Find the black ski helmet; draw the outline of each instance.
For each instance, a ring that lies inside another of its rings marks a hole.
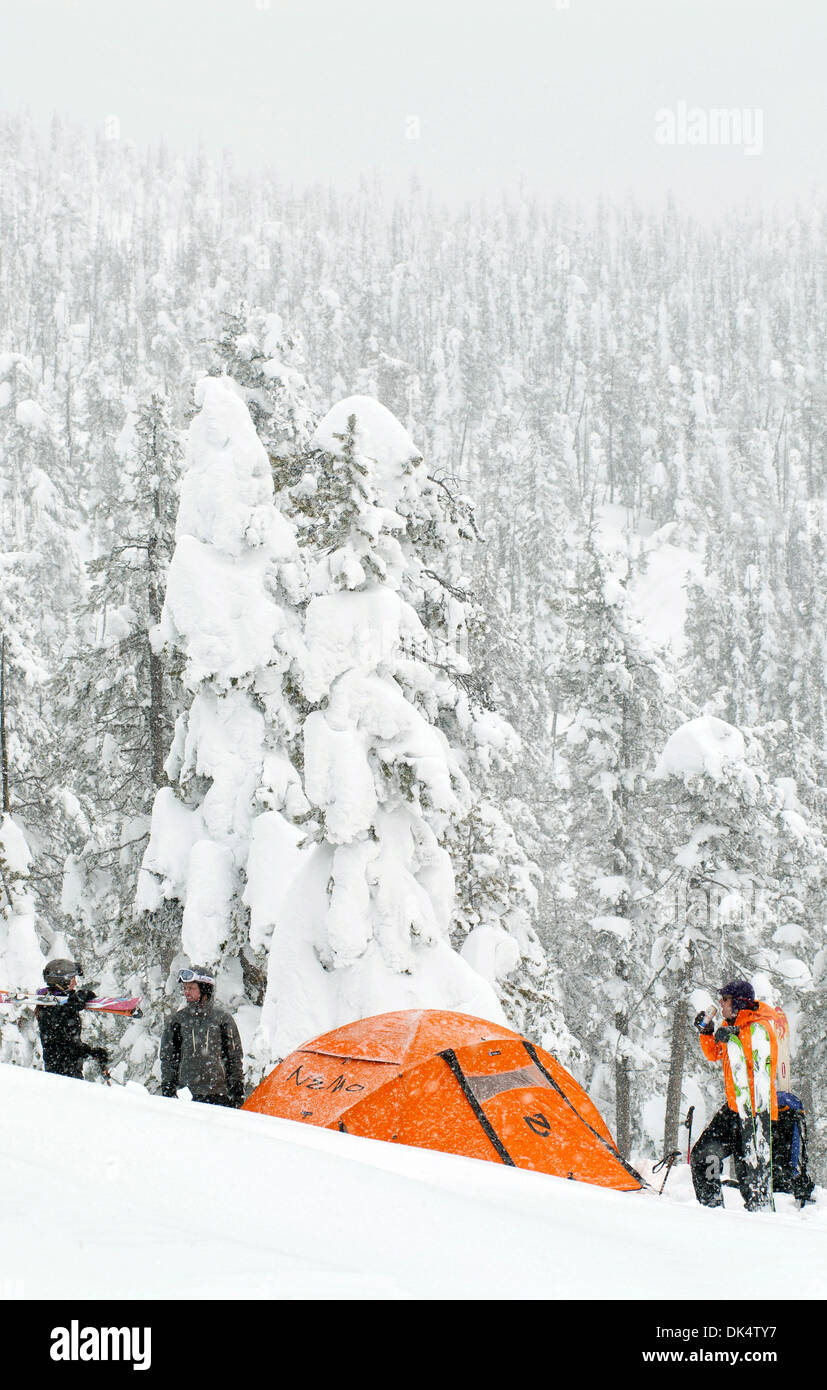
[[[47,985],[54,988],[69,988],[73,978],[82,975],[82,969],[79,963],[69,959],[57,958],[47,963],[43,971],[43,978]]]
[[[756,1006],[754,988],[750,982],[743,980],[735,980],[723,985],[719,991],[720,998],[730,997],[737,1011],[744,1009],[754,1010]]]

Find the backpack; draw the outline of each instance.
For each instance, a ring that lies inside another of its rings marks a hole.
[[[791,1192],[801,1205],[814,1199],[812,1195],[815,1185],[807,1171],[806,1119],[803,1105],[798,1097],[787,1091],[777,1091],[778,1120],[772,1123],[772,1183],[774,1192]]]

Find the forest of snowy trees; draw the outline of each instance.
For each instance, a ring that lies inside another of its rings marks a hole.
[[[705,227],[667,201],[656,215],[625,203],[593,214],[531,196],[449,212],[416,187],[392,203],[371,183],[350,195],[285,192],[271,176],[86,137],[56,121],[44,138],[21,117],[0,121],[0,904],[0,986],[36,986],[48,955],[73,954],[101,987],[144,996],[141,1021],[94,1020],[116,1059],[114,1074],[158,1088],[157,1043],[186,959],[212,964],[243,1036],[250,1084],[292,1045],[352,1017],[423,1004],[504,1019],[556,1053],[588,1089],[627,1151],[659,1156],[689,1103],[717,1105],[720,1079],[695,1046],[690,1020],[728,978],[752,978],[759,996],[785,1008],[793,1026],[793,1085],[812,1113],[815,1168],[827,1142],[826,1066],[827,660],[825,211],[728,215]],[[32,1025],[0,1018],[1,1060],[36,1063]]]

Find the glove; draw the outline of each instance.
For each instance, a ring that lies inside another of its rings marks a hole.
[[[726,1045],[730,1038],[738,1035],[738,1029],[725,1025],[721,1025],[714,1034],[714,1041],[720,1045]]]
[[[694,1025],[699,1032],[706,1035],[712,1034],[713,1030],[713,1024],[711,1018],[708,1018],[706,1012],[702,1009],[696,1016],[694,1020]]]
[[[78,1001],[79,1002],[84,1005],[95,998],[95,990],[92,988],[84,987],[75,991],[75,996]]]
[[[90,1050],[89,1055],[102,1066],[104,1066],[108,1063],[109,1057],[108,1051],[103,1047],[95,1047]]]

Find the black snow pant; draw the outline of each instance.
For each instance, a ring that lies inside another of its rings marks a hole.
[[[752,1117],[743,1119],[726,1105],[717,1112],[692,1149],[690,1160],[691,1171],[696,1197],[701,1204],[712,1207],[723,1206],[722,1177],[724,1159],[734,1158],[735,1175],[747,1210],[768,1210],[771,1206],[771,1165],[761,1161],[756,1152],[755,1135]],[[768,1115],[758,1115],[758,1122],[768,1147],[770,1143],[770,1123]]]

